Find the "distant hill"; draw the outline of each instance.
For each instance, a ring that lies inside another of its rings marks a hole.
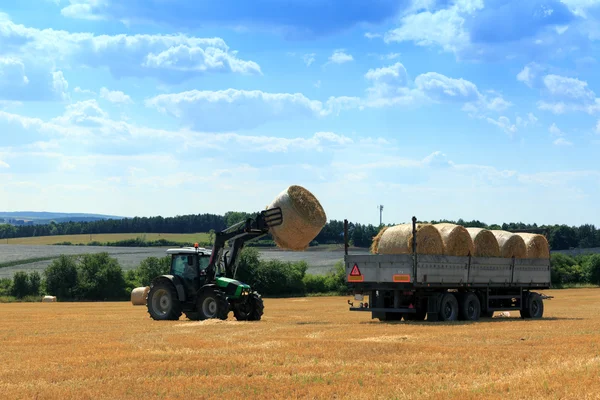
[[[0,211],[0,223],[7,223],[13,225],[39,225],[48,224],[53,221],[59,223],[72,221],[73,222],[87,222],[110,219],[122,219],[125,217],[99,214],[77,213],[64,213],[42,212],[27,211],[7,212]]]

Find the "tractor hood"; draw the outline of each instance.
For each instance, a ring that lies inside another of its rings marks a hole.
[[[216,281],[217,285],[218,286],[223,288],[231,285],[241,287],[249,290],[250,286],[237,280],[229,278],[223,277],[217,277]]]

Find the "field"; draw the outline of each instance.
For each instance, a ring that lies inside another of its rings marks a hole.
[[[179,321],[157,322],[148,318],[144,307],[135,307],[127,303],[38,303],[0,304],[0,338],[1,342],[0,389],[3,399],[151,399],[259,398],[278,399],[300,398],[431,399],[531,398],[540,399],[600,399],[600,289],[548,290],[556,298],[546,302],[545,320],[522,320],[517,317],[488,319],[475,323],[379,322],[366,313],[349,313],[345,297],[281,299],[265,299],[265,317],[259,322],[236,322],[231,314],[227,321],[189,321],[182,317]]]
[[[164,248],[142,247],[144,248],[126,247],[69,246],[44,246],[10,245],[0,244],[0,278],[12,277],[16,271],[30,271],[37,270],[41,272],[51,263],[53,258],[57,258],[61,254],[76,255],[90,253],[107,252],[117,259],[124,270],[136,268],[144,258],[153,256],[160,257],[167,255]],[[278,259],[286,261],[306,261],[309,265],[308,273],[317,274],[323,274],[330,270],[336,262],[343,259],[343,250],[314,249],[302,252],[285,251],[273,249],[258,249],[263,259]],[[368,250],[353,250],[352,254],[368,253]],[[11,263],[7,267],[6,263]]]
[[[70,242],[73,244],[87,244],[93,241],[101,242],[101,243],[122,241],[123,240],[134,239],[138,237],[144,237],[149,241],[153,241],[161,239],[165,239],[171,241],[183,243],[208,242],[209,238],[208,233],[175,234],[163,233],[119,233],[117,234],[97,234],[69,235],[47,236],[19,238],[6,239],[2,239],[2,244],[23,245],[50,245],[58,243]]]

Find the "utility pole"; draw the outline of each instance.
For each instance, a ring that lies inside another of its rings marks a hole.
[[[379,205],[378,208],[379,208],[380,216],[380,224],[379,224],[381,227],[382,223],[382,212],[384,207],[383,205]]]

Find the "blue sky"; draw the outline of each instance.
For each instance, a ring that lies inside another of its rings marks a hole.
[[[317,195],[330,218],[377,224],[379,203],[384,205],[384,222],[406,222],[414,215],[422,219],[479,219],[490,223],[512,221],[599,225],[600,149],[600,0],[506,1],[460,0],[369,1],[295,0],[284,2],[273,0],[207,2],[148,0],[24,0],[0,5],[0,211],[24,210],[103,213],[130,216],[172,215],[236,210],[259,211],[290,184],[301,184]]]

